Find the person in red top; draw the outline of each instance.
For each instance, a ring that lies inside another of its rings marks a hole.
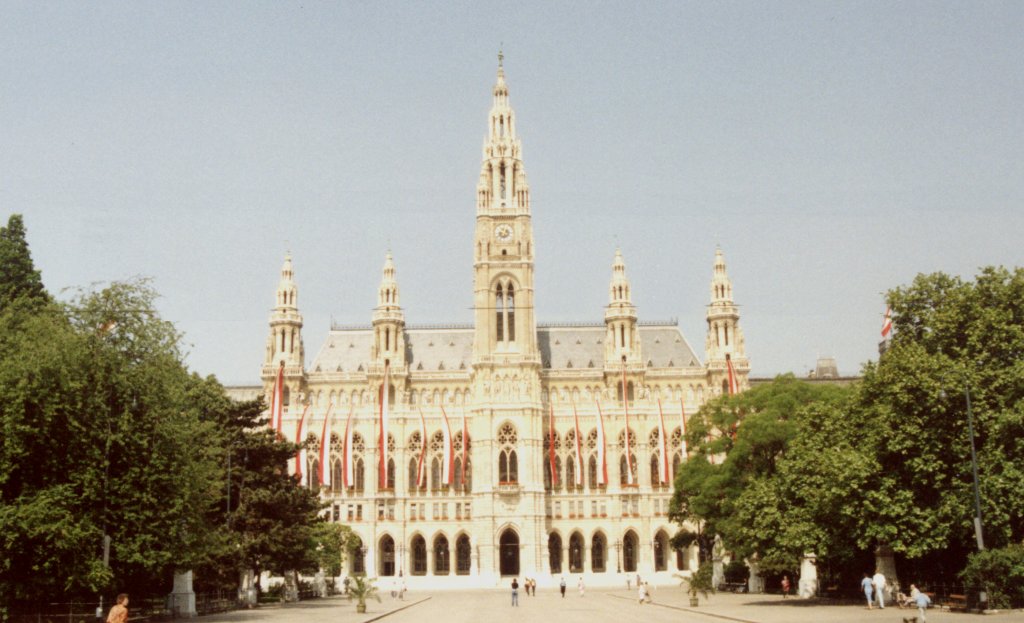
[[[788,597],[788,594],[790,590],[790,581],[788,575],[784,575],[781,581],[781,586],[784,599]]]
[[[127,594],[122,593],[117,596],[115,605],[110,610],[106,623],[127,623],[128,617],[128,612],[127,607],[129,600],[129,598]]]

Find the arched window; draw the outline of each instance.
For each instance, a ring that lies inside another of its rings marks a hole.
[[[552,476],[550,460],[548,458],[548,450],[545,450],[543,464],[543,472],[544,484],[545,490],[552,490]]]
[[[308,473],[309,489],[318,490],[320,486],[320,463],[318,459],[314,458],[309,464]]]
[[[627,457],[624,452],[620,457],[620,485],[628,485],[630,481],[628,476],[629,472],[629,468],[631,465],[632,478],[632,482],[634,485],[638,484],[637,473],[637,468],[636,457],[631,452],[629,456],[629,461],[627,464]]]
[[[456,559],[457,557],[456,572],[457,575],[469,575],[471,570],[471,551],[470,540],[467,535],[463,534],[457,538],[456,545]]]
[[[435,491],[441,489],[441,461],[435,456],[431,461],[430,484],[430,488]]]
[[[560,535],[553,532],[549,536],[548,546],[550,565],[550,570],[552,574],[562,573],[562,541]]]
[[[408,468],[408,477],[407,482],[409,493],[417,491],[418,458],[414,457],[409,459]]]
[[[434,545],[434,575],[448,575],[450,571],[450,557],[449,546],[447,538],[443,535],[439,535],[435,538]]]
[[[569,573],[583,573],[584,546],[584,541],[582,535],[575,531],[570,537],[569,548]]]
[[[332,463],[331,474],[331,488],[334,492],[342,490],[343,484],[342,461],[337,459]]]
[[[504,334],[504,295],[502,286],[499,284],[496,289],[495,305],[496,315],[496,341],[501,342],[505,341]]]
[[[661,487],[660,476],[660,459],[659,454],[655,453],[651,455],[650,468],[650,483],[653,488]]]
[[[638,563],[638,539],[636,535],[633,531],[628,531],[623,538],[623,570],[626,572],[636,572]]]
[[[365,466],[363,458],[359,457],[354,460],[354,489],[357,491],[363,491],[365,487]]]
[[[389,458],[387,468],[387,488],[392,490],[395,488],[396,474],[395,462],[393,458]]]
[[[412,563],[411,575],[425,575],[427,568],[427,553],[425,540],[422,536],[418,535],[412,539],[411,547],[412,557]]]
[[[508,329],[508,342],[515,342],[515,307],[513,286],[509,283],[507,294],[507,302],[506,309]]]
[[[516,451],[517,435],[515,428],[511,424],[505,423],[499,430],[498,436],[499,454],[499,483],[518,483],[518,464]]]
[[[588,484],[591,490],[597,490],[599,486],[598,479],[598,463],[596,455],[590,455],[588,462]]]
[[[566,489],[570,491],[576,488],[575,479],[575,461],[574,456],[570,455],[565,458],[565,463]]]
[[[591,568],[592,572],[606,572],[606,557],[607,545],[605,536],[600,532],[593,535],[591,550]]]

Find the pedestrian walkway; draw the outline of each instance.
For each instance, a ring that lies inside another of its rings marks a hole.
[[[385,623],[519,623],[556,621],[560,623],[618,623],[636,620],[652,623],[678,623],[685,621],[708,623],[731,621],[738,623],[901,623],[904,617],[916,616],[917,611],[890,607],[867,611],[863,606],[827,604],[772,595],[715,594],[695,608],[690,608],[688,595],[678,587],[660,587],[653,593],[654,604],[637,604],[636,591],[616,590],[588,590],[584,598],[571,589],[563,599],[556,589],[539,589],[537,596],[528,596],[520,589],[519,608],[511,607],[511,590],[433,591],[428,594],[407,594],[404,601],[392,598],[385,593],[381,602],[367,602],[367,613],[355,613],[355,603],[339,597],[227,613],[203,617],[201,623],[370,623],[374,621]],[[947,612],[929,608],[927,623],[1024,623],[1024,612],[1018,611],[987,615]]]

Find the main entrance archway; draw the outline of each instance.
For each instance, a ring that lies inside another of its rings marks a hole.
[[[510,528],[501,533],[499,542],[500,554],[500,574],[503,576],[518,576],[520,567],[519,562],[519,539],[515,531]]]

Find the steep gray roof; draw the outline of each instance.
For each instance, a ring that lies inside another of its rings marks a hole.
[[[472,326],[406,327],[406,359],[412,371],[451,371],[470,368],[472,361],[474,331]],[[605,324],[588,325],[541,325],[538,329],[538,342],[544,367],[554,369],[583,368],[602,368],[604,364],[604,350]],[[373,335],[371,327],[353,327],[349,328],[333,328],[311,365],[310,372],[358,372],[361,366],[365,369],[370,356]],[[643,358],[650,367],[661,368],[673,367],[680,368],[700,366],[700,361],[676,324],[639,325]]]

